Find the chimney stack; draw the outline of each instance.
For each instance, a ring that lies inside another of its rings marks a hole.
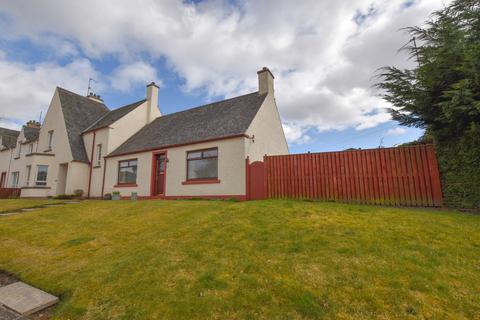
[[[262,70],[258,71],[257,73],[258,77],[259,89],[259,94],[269,94],[273,95],[274,93],[274,77],[270,70],[266,67],[263,67]]]
[[[157,85],[153,82],[151,82],[151,83],[147,85],[146,97],[147,103],[147,124],[153,121],[158,115],[158,98],[159,86]]]
[[[34,120],[32,120],[28,121],[25,125],[26,127],[40,129],[41,125],[40,123]]]

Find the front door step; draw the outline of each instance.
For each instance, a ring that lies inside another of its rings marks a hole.
[[[55,304],[60,300],[57,297],[22,282],[16,282],[0,288],[0,304],[2,304],[8,308],[22,315],[29,315]]]

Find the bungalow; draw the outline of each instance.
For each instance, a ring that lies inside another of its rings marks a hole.
[[[274,77],[267,67],[258,72],[259,91],[162,116],[158,107],[158,86],[152,83],[147,86],[145,99],[110,111],[98,95],[91,94],[85,97],[57,87],[42,125],[34,121],[27,122],[20,132],[10,132],[0,153],[0,187],[22,187],[22,197],[42,197],[73,193],[80,189],[87,197],[100,197],[118,190],[123,197],[135,192],[140,197],[174,198],[195,197],[221,198],[232,197],[245,200],[247,185],[247,162],[262,161],[264,155],[288,154],[288,149],[274,97]],[[11,135],[17,138],[13,142]]]

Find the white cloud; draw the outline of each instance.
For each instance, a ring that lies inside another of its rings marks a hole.
[[[154,82],[159,85],[161,85],[161,81],[160,81],[155,68],[150,65],[143,62],[132,62],[134,63],[125,64],[120,66],[113,71],[111,76],[109,77],[110,85],[113,89],[126,92],[132,89],[136,85],[140,84],[144,85],[153,81]]]
[[[312,140],[311,136],[307,134],[307,132],[308,128],[299,126],[297,125],[293,124],[283,123],[283,129],[288,143],[304,144],[309,142]]]
[[[396,128],[389,129],[385,134],[387,136],[396,136],[403,135],[407,132],[405,128],[400,127],[396,127]]]
[[[89,77],[97,74],[89,61],[85,59],[81,59],[75,60],[68,64],[62,66],[54,63],[44,63],[29,65],[14,62],[7,60],[5,55],[0,54],[0,118],[6,118],[2,124],[11,127],[18,127],[25,122],[32,119],[38,119],[42,110],[44,115],[56,86],[61,86],[77,92],[84,92]]]
[[[419,0],[406,7],[404,0],[359,0],[351,1],[305,0],[300,3],[287,0],[263,1],[249,0],[232,2],[214,0],[204,1],[197,5],[173,0],[157,1],[152,0],[136,1],[119,0],[101,1],[16,1],[0,0],[0,10],[13,21],[6,33],[9,37],[22,36],[40,39],[46,34],[72,41],[90,59],[112,54],[118,56],[124,65],[117,70],[121,78],[112,84],[115,89],[127,90],[135,83],[156,76],[147,65],[139,65],[139,57],[147,55],[149,59],[164,58],[172,69],[185,79],[184,90],[189,91],[202,89],[212,96],[222,95],[229,96],[257,89],[256,71],[263,66],[270,66],[276,77],[276,95],[281,114],[290,131],[290,141],[303,141],[308,128],[316,130],[340,130],[350,127],[360,130],[375,126],[391,118],[385,111],[386,105],[372,88],[375,72],[379,67],[392,64],[408,66],[405,55],[396,52],[409,38],[398,30],[403,27],[422,24],[433,10],[439,9],[443,4],[437,0]],[[140,71],[132,70],[133,66],[138,66]]]

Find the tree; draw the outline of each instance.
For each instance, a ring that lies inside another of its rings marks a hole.
[[[441,168],[445,199],[452,204],[472,207],[480,207],[480,141],[480,87],[480,0],[456,0],[445,8],[434,13],[424,27],[410,27],[405,29],[411,36],[411,41],[400,50],[406,50],[410,58],[415,60],[417,66],[411,69],[402,70],[393,66],[382,68],[379,74],[381,81],[376,86],[381,89],[383,98],[391,104],[390,112],[393,119],[398,121],[403,125],[424,128],[434,140]],[[475,177],[478,182],[471,182]]]

